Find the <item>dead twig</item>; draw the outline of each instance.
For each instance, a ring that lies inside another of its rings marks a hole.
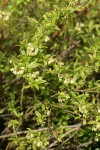
[[[71,135],[66,141],[64,141],[63,145],[66,142],[69,141],[69,139],[71,139],[76,134],[76,131],[78,131],[82,125],[82,124],[75,125],[77,126],[70,130],[70,131],[67,132],[62,136],[61,141],[64,137],[70,134],[70,133],[74,132],[74,134]],[[54,141],[54,143],[53,143],[48,146],[48,148],[46,150],[49,150],[49,148],[51,148],[55,146],[60,142],[56,140],[56,141]],[[66,126],[64,128],[66,128]],[[72,126],[71,126],[72,127]],[[75,132],[74,131],[75,131]]]
[[[79,126],[71,136],[68,137],[70,138],[68,138],[59,146],[57,150],[60,150],[61,146],[65,144],[67,142],[72,138],[73,138],[78,131],[79,131],[80,127]]]
[[[68,128],[74,128],[70,131],[74,130],[82,125],[83,124],[79,124],[75,125],[63,126],[63,129]],[[15,136],[15,133],[9,133],[11,134],[2,135],[1,134],[0,139],[7,138],[14,136]],[[40,132],[45,131],[49,129],[47,126],[46,128],[42,128],[34,130],[34,132]],[[27,129],[26,131],[22,131],[16,132],[16,135],[27,134],[28,133]],[[53,129],[53,127],[50,128]],[[58,141],[57,140],[57,142],[58,142]]]
[[[75,89],[76,92],[81,92],[85,93],[83,92],[92,93],[100,93],[100,91],[92,90],[86,89],[80,90],[82,89]]]
[[[72,51],[75,47],[79,47],[79,45],[80,41],[76,41],[75,43],[74,41],[74,44],[70,46],[67,50],[63,51],[58,57],[58,60],[65,60],[67,56],[69,56]]]
[[[92,144],[93,140],[92,142],[92,137],[88,142],[82,143],[79,144],[78,148],[85,147],[87,147]]]

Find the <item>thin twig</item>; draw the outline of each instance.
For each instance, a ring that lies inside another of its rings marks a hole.
[[[1,134],[0,139],[7,138],[14,136],[15,136],[15,133],[9,133],[11,134],[2,135]],[[16,135],[27,134],[28,131],[19,131],[21,132],[16,132]]]
[[[75,132],[68,138],[59,146],[57,150],[59,150],[61,147],[63,145],[70,140],[70,139],[74,137],[77,132],[79,131],[80,127],[79,127],[77,128],[76,128]]]
[[[15,133],[10,133],[11,134],[2,135],[1,134],[0,139],[7,138],[14,136],[15,136],[15,134]],[[73,128],[72,131],[75,127],[76,128],[80,126],[82,125],[80,124],[75,125],[63,126],[63,129],[68,128]],[[41,128],[33,131],[36,132],[40,132],[48,130],[48,127],[44,128]],[[18,131],[20,132],[16,132],[16,134],[17,135],[26,134],[29,132],[27,131]],[[53,129],[53,127],[50,128]]]
[[[77,113],[71,111],[66,109],[62,106],[59,106],[54,104],[51,106],[59,108],[72,115],[77,115]]]
[[[67,50],[64,51],[58,56],[58,60],[60,57],[61,60],[66,58],[68,54],[68,57],[70,53],[76,46],[79,46],[80,42],[81,41],[77,41],[75,42],[74,43],[74,44],[70,46]],[[76,44],[77,42],[77,45]]]
[[[21,92],[20,103],[21,109],[23,105],[23,97],[24,91],[23,87],[25,86],[25,83],[23,83]]]
[[[77,126],[64,134],[61,139],[62,139],[66,136],[71,133],[71,132],[78,131],[80,128],[82,124],[78,124]],[[59,141],[54,141],[54,143],[50,144],[46,150],[50,150],[48,149],[51,148],[55,146],[56,146]],[[68,140],[74,136],[74,134],[76,134],[76,132],[75,133],[66,140]],[[66,127],[65,125],[64,129]],[[65,140],[65,142],[66,142],[66,141]]]
[[[86,147],[92,144],[92,137],[88,142],[82,143],[79,144],[78,148],[85,147]]]
[[[15,134],[15,133],[10,133],[10,134],[5,135],[1,135],[0,138],[0,139],[5,138],[12,137],[10,136],[15,136]],[[29,132],[27,131],[18,131],[20,132],[16,132],[16,136],[17,135],[26,134]],[[40,129],[34,130],[35,132],[39,132],[44,131],[49,129],[47,128],[42,128]]]
[[[50,144],[46,150],[50,150],[48,149],[53,147],[56,146],[59,141],[57,140],[55,141],[53,142],[55,143]],[[76,128],[73,129],[65,133],[61,139],[65,137],[67,135],[76,130]]]
[[[24,117],[26,120],[28,116],[32,114],[34,110],[35,110],[42,105],[41,101],[39,104],[35,105],[28,109],[25,113]]]
[[[62,127],[63,129],[68,128],[76,128],[82,126],[82,123],[79,123],[75,125],[64,126]]]
[[[78,92],[82,92],[93,93],[100,93],[100,91],[94,91],[87,89],[82,90],[76,89],[74,90]]]

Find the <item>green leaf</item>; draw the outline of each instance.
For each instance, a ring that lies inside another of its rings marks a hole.
[[[39,66],[40,64],[35,62],[31,62],[30,64],[29,62],[28,68],[35,68]]]
[[[30,85],[27,85],[23,87],[22,90],[27,89],[31,87]]]
[[[38,90],[39,90],[39,88],[38,84],[33,84],[34,87]]]
[[[10,127],[18,124],[20,123],[16,120],[11,120],[10,122],[9,120],[8,127]]]
[[[41,114],[37,111],[35,111],[36,116],[40,118],[41,118]]]

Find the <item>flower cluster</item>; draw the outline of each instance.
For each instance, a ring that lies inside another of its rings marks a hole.
[[[35,71],[34,73],[28,73],[27,76],[28,78],[30,76],[34,78],[37,78],[38,74],[39,76],[39,71]]]
[[[83,105],[79,105],[79,110],[83,115],[84,117],[88,112],[87,108],[85,104],[81,104]]]
[[[33,138],[35,136],[33,134],[29,133],[26,135],[27,140],[28,139]]]
[[[23,75],[25,68],[26,67],[21,67],[19,68],[15,66],[14,68],[11,68],[11,71],[16,75]]]
[[[11,15],[11,13],[10,12],[6,12],[2,11],[1,13],[0,11],[0,19],[4,21],[10,20],[9,19]]]
[[[46,42],[50,41],[50,40],[49,36],[46,36],[44,40]]]
[[[77,22],[76,25],[75,29],[78,31],[81,31],[82,27],[84,27],[84,24],[82,23]]]
[[[63,85],[74,84],[76,82],[77,78],[76,76],[72,78],[67,74],[64,74],[63,77],[60,73],[58,76],[59,80],[59,82],[63,82],[65,84]]]
[[[28,46],[26,51],[27,55],[32,56],[33,56],[37,55],[39,50],[37,49],[39,48],[35,48],[32,43],[28,43]]]
[[[48,59],[48,65],[52,64],[55,60],[55,59],[51,57],[49,58]]]
[[[58,100],[59,102],[63,102],[69,99],[70,97],[67,93],[63,92],[58,92]]]

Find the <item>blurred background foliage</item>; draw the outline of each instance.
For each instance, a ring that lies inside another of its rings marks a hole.
[[[100,150],[100,81],[100,0],[62,0],[64,1],[56,0],[35,0],[37,1],[29,0],[1,0],[0,3],[0,88],[0,140],[0,150],[16,150],[40,150],[44,149],[49,150],[53,149],[58,150],[64,149],[80,150],[84,149],[89,150]]]

